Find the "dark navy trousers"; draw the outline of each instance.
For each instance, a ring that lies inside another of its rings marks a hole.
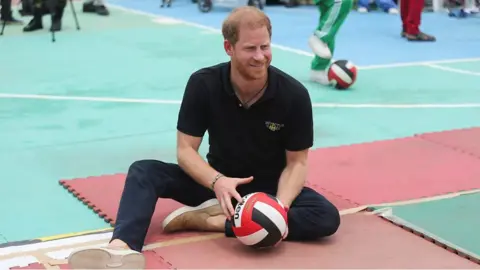
[[[182,170],[177,164],[167,163],[155,160],[141,160],[133,163],[129,168],[117,215],[117,219],[112,238],[122,240],[132,249],[138,251],[142,250],[147,232],[150,225],[158,198],[169,198],[188,206],[196,206],[210,199],[215,198],[214,192],[197,183]],[[334,234],[340,226],[340,215],[336,207],[324,197],[312,189],[305,187],[293,202],[288,213],[289,234],[286,241],[298,241],[313,240]],[[237,189],[242,197],[256,191],[268,193],[275,196],[276,190],[249,190],[247,183],[242,189]],[[231,227],[231,223],[227,220],[225,226],[225,234],[229,237],[234,237]]]

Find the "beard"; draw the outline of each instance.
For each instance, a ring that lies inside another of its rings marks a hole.
[[[256,80],[264,78],[267,74],[268,67],[269,65],[267,61],[266,61],[259,63],[254,63],[255,66],[251,66],[250,63],[247,63],[243,64],[236,61],[231,61],[234,66],[234,67],[243,78],[248,81]]]

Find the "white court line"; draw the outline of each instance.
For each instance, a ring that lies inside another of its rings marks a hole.
[[[74,237],[55,240],[30,244],[0,248],[0,256],[6,256],[10,255],[14,253],[23,253],[35,251],[42,249],[48,249],[70,245],[82,244],[94,241],[105,240],[107,244],[109,240],[112,236],[112,232],[106,232],[108,233],[103,233],[81,236],[76,236]]]
[[[411,62],[397,63],[388,64],[374,65],[369,65],[361,67],[358,68],[364,70],[380,69],[387,68],[408,67],[416,66],[429,65],[441,64],[456,63],[478,62],[480,61],[480,57],[478,58],[470,58],[448,59],[439,60],[425,61]]]
[[[123,7],[118,5],[112,4],[108,4],[108,6],[117,9],[131,13],[141,15],[147,16],[153,18],[155,22],[161,23],[164,21],[171,23],[174,21],[180,24],[188,25],[194,27],[209,31],[213,33],[221,34],[221,30],[219,29],[191,22],[174,18],[173,17],[163,16],[147,12],[137,10]],[[272,46],[282,50],[302,55],[313,57],[313,54],[311,53],[296,49],[276,44],[272,44]]]
[[[17,257],[11,258],[4,260],[0,260],[0,269],[9,269],[13,267],[26,267],[34,263],[38,263],[38,259],[33,256],[21,256]]]
[[[111,97],[92,97],[70,96],[47,95],[27,94],[22,94],[0,93],[0,98],[9,99],[22,99],[45,100],[56,100],[79,101],[100,102],[123,103],[133,103],[156,104],[172,104],[177,105],[181,104],[181,100],[148,99],[119,98]],[[314,103],[311,105],[315,108],[379,108],[402,109],[409,109],[448,108],[480,108],[480,103],[469,103],[449,104],[447,103],[441,104],[380,104],[370,103],[366,104],[344,103]]]
[[[108,6],[113,8],[135,14],[147,16],[152,18],[159,23],[163,21],[170,23],[175,22],[179,24],[182,24],[191,26],[216,33],[221,34],[221,30],[216,28],[196,23],[156,14],[137,10],[128,8],[121,6],[109,3]],[[361,66],[357,67],[362,70],[382,69],[387,68],[408,67],[415,66],[419,66],[431,64],[459,63],[466,62],[475,62],[480,61],[480,57],[475,58],[470,58],[450,59],[427,61],[410,62],[398,63],[386,64]],[[300,55],[311,57],[314,57],[313,53],[277,44],[272,44],[272,47],[285,51],[294,53]]]
[[[48,95],[28,94],[20,94],[0,93],[0,98],[11,99],[29,99],[52,100],[58,100],[81,101],[101,102],[126,103],[142,103],[149,104],[147,103],[158,104],[181,104],[181,100],[174,100],[152,99],[140,99],[126,98],[104,97],[93,97],[71,96]]]
[[[467,70],[460,69],[448,67],[432,64],[425,64],[424,66],[446,71],[448,72],[452,72],[464,74],[476,76],[480,76],[480,73],[478,72],[474,72]]]

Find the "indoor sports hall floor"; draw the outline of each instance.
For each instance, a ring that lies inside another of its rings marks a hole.
[[[52,43],[48,30],[24,34],[19,26],[8,26],[0,40],[0,227],[0,244],[9,244],[54,236],[109,228],[108,224],[58,184],[59,180],[124,173],[134,160],[152,158],[175,162],[175,124],[183,89],[190,74],[197,69],[226,60],[219,28],[229,9],[217,8],[207,14],[202,13],[188,0],[177,0],[170,9],[161,9],[157,0],[110,0],[112,15],[106,18],[82,14],[80,3],[76,8],[82,30],[77,32],[69,6],[64,17],[64,31],[56,34],[56,42]],[[398,16],[381,13],[359,14],[353,11],[340,32],[337,42],[336,59],[349,59],[359,66],[358,81],[350,91],[337,91],[310,83],[308,79],[311,56],[306,40],[317,22],[318,14],[314,8],[306,7],[288,9],[281,7],[266,7],[273,23],[273,64],[296,77],[308,88],[314,104],[315,132],[315,148],[328,148],[407,137],[423,133],[480,127],[480,18],[453,19],[444,14],[424,14],[422,29],[438,37],[437,43],[410,43],[400,38],[400,20]],[[473,244],[458,244],[480,257],[480,240]],[[413,205],[397,210],[414,219],[422,215],[413,210]],[[420,221],[423,227],[434,226],[429,230],[450,231],[428,220]],[[477,197],[463,207],[469,209],[480,201]],[[45,29],[50,26],[49,17],[44,16]],[[480,183],[480,173],[469,176]],[[471,241],[464,235],[460,243]],[[393,175],[400,173],[399,169],[388,172]],[[480,188],[477,183],[468,189]],[[477,225],[480,220],[471,220]],[[375,189],[364,192],[375,193]]]

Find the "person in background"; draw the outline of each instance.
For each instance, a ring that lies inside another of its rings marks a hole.
[[[109,15],[109,11],[106,7],[104,0],[86,0],[83,5],[83,12],[86,13],[94,13],[105,16]],[[22,3],[22,9],[19,11],[22,16],[26,16],[33,15],[33,9],[31,4],[29,1],[31,0],[23,0]],[[6,0],[1,0],[4,1],[8,1]]]
[[[26,32],[30,32],[38,30],[43,29],[43,25],[42,21],[43,15],[51,13],[52,21],[50,31],[60,31],[62,27],[62,19],[67,0],[57,0],[52,9],[50,9],[47,2],[52,0],[33,0],[32,11],[33,19],[29,23],[23,30]],[[105,16],[109,14],[108,10],[105,5],[103,0],[87,0],[83,5],[83,12],[88,13],[94,13]],[[26,10],[23,12],[27,14],[28,10]]]
[[[480,12],[479,6],[478,8],[475,0],[465,0],[464,5],[464,11],[468,14],[476,14]]]
[[[409,41],[436,41],[435,37],[424,33],[419,30],[419,27],[421,23],[421,19],[423,8],[424,8],[425,0],[402,0],[400,6],[401,18],[403,26],[402,29],[401,36],[405,38]]]
[[[315,82],[324,85],[329,85],[327,70],[331,62],[335,47],[335,40],[338,32],[351,10],[353,5],[353,0],[314,0],[320,15],[319,21],[315,31],[309,38],[308,43],[314,54],[314,58],[311,63],[311,74],[310,79]]]
[[[392,0],[358,0],[357,5],[357,11],[363,13],[368,13],[370,9],[370,4],[374,2],[376,3],[377,7],[381,10],[390,14],[397,14],[399,13],[397,4]]]
[[[23,22],[14,18],[12,14],[11,8],[12,2],[11,4],[11,0],[1,0],[0,3],[1,8],[0,11],[0,21],[3,25],[4,21],[7,24],[22,24]]]
[[[480,12],[479,8],[476,6],[477,4],[475,0],[466,0],[462,3],[460,3],[455,1],[451,1],[447,2],[447,8],[449,17],[465,18],[470,17],[468,16],[474,15]]]
[[[51,24],[50,31],[60,31],[62,27],[62,19],[67,0],[55,0],[50,2],[46,2],[49,0],[33,0],[32,7],[31,5],[33,18],[23,30],[25,32],[30,32],[39,30],[43,28],[43,23],[42,21],[43,15],[50,13],[51,15]]]

